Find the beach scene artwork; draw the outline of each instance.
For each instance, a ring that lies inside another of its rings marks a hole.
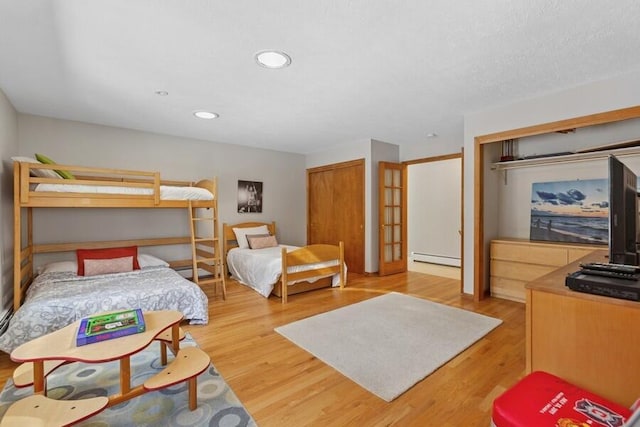
[[[539,183],[532,183],[530,239],[546,241],[597,244],[608,245],[608,220],[609,210],[608,179],[592,179],[588,180],[562,181]]]

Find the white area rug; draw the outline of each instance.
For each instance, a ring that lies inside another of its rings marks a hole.
[[[394,399],[478,340],[500,324],[501,320],[403,294],[394,292],[314,316],[276,328],[277,332],[323,361],[372,393],[389,402]]]

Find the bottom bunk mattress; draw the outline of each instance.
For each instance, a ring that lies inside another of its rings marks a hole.
[[[227,264],[228,270],[232,278],[245,285],[253,289],[263,296],[268,298],[277,282],[280,278],[282,271],[282,247],[286,248],[288,253],[301,247],[286,245],[278,245],[280,246],[258,249],[247,249],[235,248],[230,250],[227,255]],[[293,272],[313,269],[327,266],[338,265],[338,260],[324,263],[319,263],[293,267],[287,270]],[[338,273],[332,276],[332,287],[340,286],[340,278]],[[320,276],[309,281],[317,280],[328,276]]]
[[[208,299],[200,287],[185,278],[169,267],[148,267],[131,272],[88,276],[79,276],[72,272],[49,272],[37,276],[29,288],[24,303],[11,318],[8,328],[0,338],[0,350],[9,353],[21,344],[61,328],[79,319],[97,313],[122,309],[140,308],[145,311],[158,310],[179,310],[191,324],[208,324]]]

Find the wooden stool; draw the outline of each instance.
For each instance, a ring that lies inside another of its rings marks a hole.
[[[171,329],[167,329],[154,339],[160,343],[160,353],[161,363],[163,366],[167,364],[167,346],[172,345],[172,333]],[[178,340],[181,341],[185,338],[185,334],[182,328],[178,328]],[[174,349],[171,347],[169,347],[174,355],[176,354],[179,348]]]
[[[191,411],[197,408],[197,376],[206,370],[210,365],[210,356],[197,347],[187,347],[180,350],[173,361],[164,369],[159,373],[145,381],[143,385],[144,389],[149,391],[162,389],[184,381],[188,381],[189,399],[189,407]]]
[[[15,387],[24,387],[33,385],[33,362],[25,362],[20,365],[14,370],[13,375],[13,379]],[[62,360],[53,360],[49,361],[44,361],[44,372],[45,382],[47,376],[56,369],[60,366],[64,364],[69,362]]]
[[[22,399],[12,404],[8,409],[0,423],[0,427],[22,427],[26,426],[37,427],[52,427],[67,426],[81,421],[94,415],[102,410],[106,407],[109,400],[107,397],[96,397],[87,399],[75,400],[56,400],[37,394]]]

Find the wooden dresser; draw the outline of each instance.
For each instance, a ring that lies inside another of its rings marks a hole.
[[[593,246],[574,244],[543,242],[538,242],[522,239],[501,239],[491,241],[490,256],[490,290],[492,296],[525,303],[525,284],[537,279],[579,259],[597,250],[601,250],[603,246]]]
[[[565,286],[566,274],[579,270],[579,262],[575,262],[526,285],[526,372],[541,370],[546,371],[622,405],[629,406],[640,396],[640,314],[640,302],[624,300],[572,291]],[[599,250],[585,257],[582,261],[606,262],[606,250]]]

